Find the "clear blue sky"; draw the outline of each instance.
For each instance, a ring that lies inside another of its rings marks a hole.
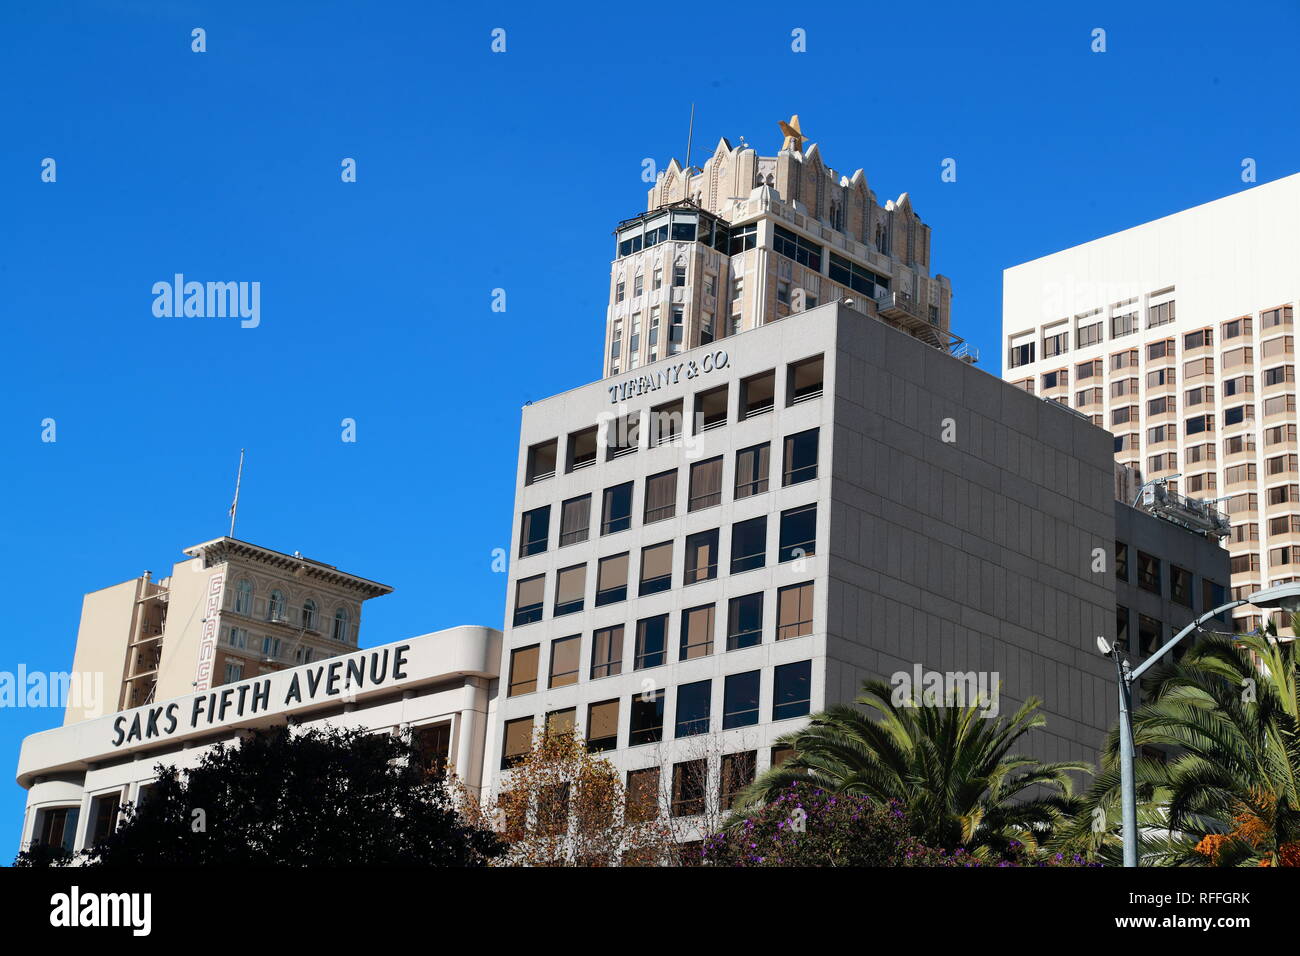
[[[996,375],[1002,268],[1241,189],[1240,160],[1255,158],[1261,182],[1300,170],[1294,59],[1300,17],[1295,2],[1149,3],[882,4],[649,6],[514,4],[194,2],[6,3],[0,13],[0,294],[6,368],[0,386],[3,491],[0,569],[10,594],[0,635],[0,671],[70,669],[82,594],[151,570],[166,574],[183,547],[224,533],[239,447],[248,448],[238,535],[274,549],[301,552],[396,587],[365,610],[362,644],[376,644],[462,623],[502,624],[505,576],[491,572],[491,549],[508,546],[519,406],[598,377],[612,225],[644,209],[641,159],[683,155],[690,102],[696,102],[696,160],[724,134],[770,153],[781,145],[775,122],[796,112],[829,163],[846,174],[861,166],[881,201],[906,191],[933,232],[933,266],[954,283],[954,330],[976,343]],[[150,287],[179,271],[194,279],[261,282],[261,327],[241,330],[236,320],[154,318]],[[0,710],[0,862],[12,858],[24,799],[11,774],[22,736],[62,722],[57,710]],[[357,159],[358,183],[340,182],[342,158]],[[507,53],[489,52],[492,28],[507,30]],[[207,30],[207,53],[191,53],[191,28]],[[494,287],[507,289],[508,312],[489,311]],[[340,442],[342,418],[356,419],[358,442]],[[957,183],[940,182],[943,158],[957,159]],[[1107,30],[1107,53],[1089,51],[1094,27]],[[44,157],[57,160],[57,183],[39,181]],[[792,29],[807,30],[807,53],[790,52]],[[41,442],[42,419],[56,419],[57,443]]]

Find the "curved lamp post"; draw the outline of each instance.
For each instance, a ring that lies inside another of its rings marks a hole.
[[[1206,622],[1227,611],[1247,604],[1262,608],[1276,608],[1292,613],[1300,612],[1300,581],[1255,592],[1246,599],[1230,602],[1207,612],[1185,627],[1135,669],[1131,671],[1127,661],[1121,658],[1118,646],[1113,646],[1102,637],[1097,637],[1097,645],[1102,654],[1113,659],[1116,667],[1119,696],[1119,721],[1124,867],[1138,867],[1136,804],[1132,718],[1131,714],[1132,688],[1143,674],[1187,636]]]

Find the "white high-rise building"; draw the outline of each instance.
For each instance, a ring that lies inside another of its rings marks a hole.
[[[1234,596],[1298,578],[1300,562],[1300,466],[1297,441],[1294,318],[1300,287],[1300,175],[1293,175],[1008,269],[1004,277],[1004,377],[1027,390],[1075,408],[1114,434],[1116,460],[1139,470],[1144,480],[1162,479],[1170,491],[1217,503],[1231,518],[1230,550]],[[1236,624],[1250,631],[1261,621],[1246,608]]]

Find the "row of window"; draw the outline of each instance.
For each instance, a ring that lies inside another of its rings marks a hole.
[[[289,623],[311,630],[320,630],[318,604],[312,599],[306,598],[299,607],[293,609],[292,615],[284,592],[279,589],[272,589],[266,602],[263,618],[269,622]],[[240,579],[236,585],[231,609],[235,613],[250,617],[254,617],[254,609],[260,602],[256,601],[253,583],[246,579]],[[340,606],[335,610],[330,633],[332,638],[337,641],[347,642],[351,641],[350,615],[347,608]]]
[[[785,487],[816,479],[818,474],[819,430],[815,428],[788,436],[783,441],[781,485]],[[765,442],[736,451],[733,498],[737,500],[768,492],[770,443]],[[693,512],[720,505],[723,499],[724,456],[716,457],[690,464],[686,512]],[[678,509],[678,468],[646,477],[644,490],[643,523],[648,524],[675,517]],[[632,526],[634,483],[630,481],[604,489],[601,498],[600,535],[608,535],[627,530]],[[563,547],[587,541],[591,533],[592,494],[586,494],[566,500],[560,506],[558,546]],[[525,557],[547,552],[551,540],[551,504],[522,513],[519,540],[519,557]]]
[[[780,512],[777,563],[794,562],[816,554],[816,503]],[[730,573],[736,574],[766,566],[767,556],[767,514],[731,525]],[[718,578],[720,529],[716,528],[686,536],[684,543],[683,586]],[[638,597],[672,589],[674,540],[670,540],[641,548]],[[629,588],[630,552],[625,552],[598,560],[593,607],[598,607],[626,600]],[[553,617],[582,612],[587,605],[587,563],[560,569],[556,574]],[[513,624],[519,626],[540,621],[544,617],[546,573],[519,579],[516,584]]]
[[[224,637],[225,644],[234,649],[243,650],[256,649],[260,646],[261,656],[268,661],[279,661],[285,645],[281,638],[263,634],[259,639],[250,637],[248,628],[233,626],[225,630]],[[313,648],[300,646],[295,649],[294,664],[312,663],[313,655]],[[226,683],[242,679],[242,666],[234,665],[238,668],[237,675],[233,677],[227,676]],[[227,664],[228,669],[233,665]]]
[[[713,732],[713,679],[677,685],[672,720],[666,723],[666,690],[644,691],[625,700],[617,698],[587,705],[585,736],[587,747],[596,753],[620,748],[620,711],[626,703],[629,713],[626,747],[659,743],[666,738],[679,739]],[[811,661],[800,661],[772,667],[773,693],[768,720],[777,721],[805,716],[810,712],[811,690]],[[722,710],[718,727],[724,730],[756,725],[760,720],[761,670],[755,670],[722,677]],[[508,770],[531,751],[536,715],[505,721],[501,767]],[[577,733],[577,708],[553,711],[545,716],[545,733]]]
[[[731,598],[727,604],[725,649],[729,651],[756,646],[763,642],[764,591]],[[714,652],[717,607],[713,603],[678,611],[677,663],[710,655]],[[814,583],[807,582],[778,589],[775,640],[782,641],[812,634]],[[633,633],[632,670],[650,669],[670,663],[671,646],[670,615],[666,613],[637,620]],[[592,680],[621,675],[626,654],[624,624],[597,629],[592,636],[589,676]],[[553,689],[579,682],[582,656],[582,634],[552,639],[547,650],[546,688]],[[532,693],[541,688],[542,644],[535,644],[514,649],[511,654],[507,696],[512,697]]]
[[[1059,325],[1042,330],[1042,358],[1047,359],[1069,351],[1069,330]],[[1288,305],[1260,312],[1260,335],[1265,335],[1275,330],[1288,329],[1293,326],[1293,309]],[[1079,321],[1076,330],[1076,348],[1083,348],[1098,344],[1103,340],[1104,322],[1100,317]],[[1112,316],[1110,322],[1112,340],[1138,332],[1138,310],[1134,308]],[[1219,329],[1221,339],[1224,343],[1253,334],[1254,318],[1246,316],[1221,323]],[[1020,341],[1009,348],[1008,367],[1016,367],[1036,362],[1036,343]],[[1206,328],[1182,334],[1181,339],[1184,353],[1214,345],[1214,328]],[[1152,305],[1148,310],[1147,329],[1169,324],[1175,320],[1174,301]],[[1148,345],[1148,358],[1155,359],[1174,354],[1175,338]],[[1112,365],[1119,369],[1126,365]]]
[[[1160,596],[1164,595],[1164,563],[1160,558],[1139,549],[1134,549],[1138,588]],[[1189,570],[1169,562],[1168,569],[1169,589],[1168,594],[1170,600],[1189,609],[1193,608],[1194,590],[1194,574]],[[1206,578],[1201,578],[1203,610],[1209,610],[1225,603],[1226,590],[1224,586]],[[1115,545],[1115,571],[1117,580],[1126,583],[1131,583],[1129,546],[1124,542],[1116,540]]]
[[[677,399],[644,412],[640,411],[569,433],[565,443],[565,472],[569,473],[596,463],[603,448],[607,461],[633,453],[643,446],[643,428],[649,448],[671,443],[683,438],[686,421],[685,399]],[[790,406],[822,395],[824,356],[818,355],[788,365],[786,375],[786,404]],[[776,373],[774,369],[740,380],[739,388],[738,420],[742,421],[773,410],[776,392]],[[726,425],[728,420],[729,383],[692,395],[693,436]],[[527,453],[525,484],[532,484],[555,476],[560,457],[559,438],[554,438],[531,446]]]

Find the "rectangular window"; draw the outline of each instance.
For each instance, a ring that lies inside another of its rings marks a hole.
[[[1152,328],[1175,321],[1175,302],[1171,300],[1149,307],[1147,327]]]
[[[539,644],[512,650],[508,696],[511,697],[534,692],[537,687]]]
[[[502,769],[508,769],[518,763],[531,752],[534,718],[530,716],[505,722],[502,755]]]
[[[624,553],[600,559],[598,567],[597,588],[595,606],[599,607],[625,600],[627,596],[627,586],[629,563],[629,553]]]
[[[645,596],[671,589],[672,569],[672,557],[673,541],[663,543],[642,548],[641,565],[641,574],[638,595]]]
[[[617,748],[619,713],[619,699],[589,704],[586,735],[589,752],[604,752]]]
[[[678,400],[651,408],[649,425],[650,431],[650,443],[653,448],[676,441],[684,434],[683,399]]]
[[[678,686],[676,695],[675,737],[679,738],[693,736],[709,732],[710,720],[711,681],[706,680]]]
[[[763,609],[764,598],[763,591],[730,599],[728,613],[727,651],[759,645],[762,639]]]
[[[1171,591],[1171,600],[1176,603],[1188,608],[1192,608],[1192,573],[1185,569],[1171,564],[1170,569]]]
[[[651,743],[656,743],[662,741],[665,698],[665,691],[661,689],[653,692],[635,694],[631,699],[629,746],[636,746]]]
[[[1029,364],[1035,361],[1035,353],[1036,345],[1033,341],[1019,345],[1010,346],[1008,358],[1008,367],[1013,368]]]
[[[631,520],[633,489],[633,482],[627,482],[604,490],[603,496],[603,506],[602,535],[616,533],[630,528]]]
[[[792,363],[787,368],[787,404],[792,405],[818,397],[823,393],[824,357],[819,355]]]
[[[777,666],[774,670],[773,721],[808,715],[810,710],[811,661],[803,661]]]
[[[1157,594],[1161,594],[1161,563],[1159,558],[1139,550],[1137,554],[1138,576],[1138,584],[1141,589]]]
[[[559,544],[561,547],[586,541],[589,536],[591,494],[563,501],[561,512],[561,523]]]
[[[624,636],[624,626],[617,625],[594,631],[591,676],[592,680],[621,674],[622,647]]]
[[[761,671],[755,670],[748,672],[730,675],[725,678],[723,726],[723,730],[758,724],[759,717],[759,697]]]
[[[568,438],[568,462],[567,473],[594,464],[597,458],[598,440],[598,426],[592,426],[586,429],[571,433]]]
[[[717,427],[725,425],[727,420],[728,386],[724,385],[696,394],[694,401],[695,434]]]
[[[782,512],[780,521],[779,562],[787,562],[815,554],[817,508],[815,504]]]
[[[767,516],[763,515],[758,517],[737,523],[732,526],[731,545],[731,573],[736,574],[763,567],[765,563],[766,549],[766,530]]]
[[[1128,652],[1129,642],[1129,612],[1128,608],[1116,605],[1116,646],[1122,650]]]
[[[773,248],[778,254],[789,258],[815,272],[820,273],[822,250],[821,246],[779,225],[774,227]]]
[[[87,843],[93,845],[108,838],[116,828],[121,804],[121,792],[116,792],[96,797],[92,800],[90,825]]]
[[[784,440],[783,478],[782,485],[788,486],[817,478],[819,429],[815,428],[788,436]]]
[[[582,611],[584,606],[586,564],[574,566],[560,570],[557,577],[557,589],[554,616],[561,616]]]
[[[627,777],[626,792],[625,823],[642,823],[655,820],[660,814],[659,799],[660,767],[654,766],[647,768],[628,772]]]
[[[674,517],[677,488],[677,471],[675,469],[651,476],[646,479],[644,524],[647,524]]]
[[[553,688],[571,685],[578,682],[581,641],[580,634],[552,641],[551,656],[548,687]]]
[[[670,812],[673,817],[691,816],[703,813],[705,809],[705,795],[707,788],[707,758],[702,758],[675,764],[673,770],[672,798]]]
[[[516,592],[515,611],[513,621],[514,627],[542,620],[544,605],[545,574],[532,577],[519,580],[516,584]]]
[[[1138,650],[1143,656],[1148,655],[1159,648],[1163,627],[1161,622],[1146,615],[1138,614],[1139,630],[1138,639],[1139,645]]]
[[[782,587],[778,592],[777,640],[783,640],[811,634],[813,629],[813,602],[814,582]]]
[[[576,734],[576,708],[568,708],[550,712],[546,715],[545,724],[545,734],[547,738],[553,738],[559,736]]]
[[[772,411],[774,406],[775,388],[775,371],[771,370],[742,380],[740,387],[740,419],[744,420],[763,413]]]
[[[688,510],[692,512],[720,504],[723,466],[722,455],[704,461],[693,463],[690,470],[690,490]]]
[[[770,443],[764,443],[737,451],[734,497],[739,499],[766,492],[768,488],[768,478]]]
[[[556,468],[558,439],[552,439],[532,446],[528,449],[526,471],[526,484],[531,484],[552,477],[555,473]]]
[[[749,751],[740,753],[723,755],[720,764],[719,799],[720,809],[729,810],[733,806],[738,795],[742,790],[755,780],[757,751]]]
[[[640,620],[637,624],[634,669],[638,670],[660,666],[667,662],[666,652],[668,633],[668,615],[664,614]]]
[[[527,556],[545,552],[547,548],[549,527],[550,505],[523,513],[521,523],[520,546],[520,556]]]
[[[689,660],[708,655],[712,653],[713,636],[715,620],[715,606],[711,604],[681,611],[681,627],[679,661]]]
[[[685,543],[685,565],[684,584],[688,585],[717,577],[718,544],[719,534],[718,528],[707,531],[694,534],[687,537]]]

